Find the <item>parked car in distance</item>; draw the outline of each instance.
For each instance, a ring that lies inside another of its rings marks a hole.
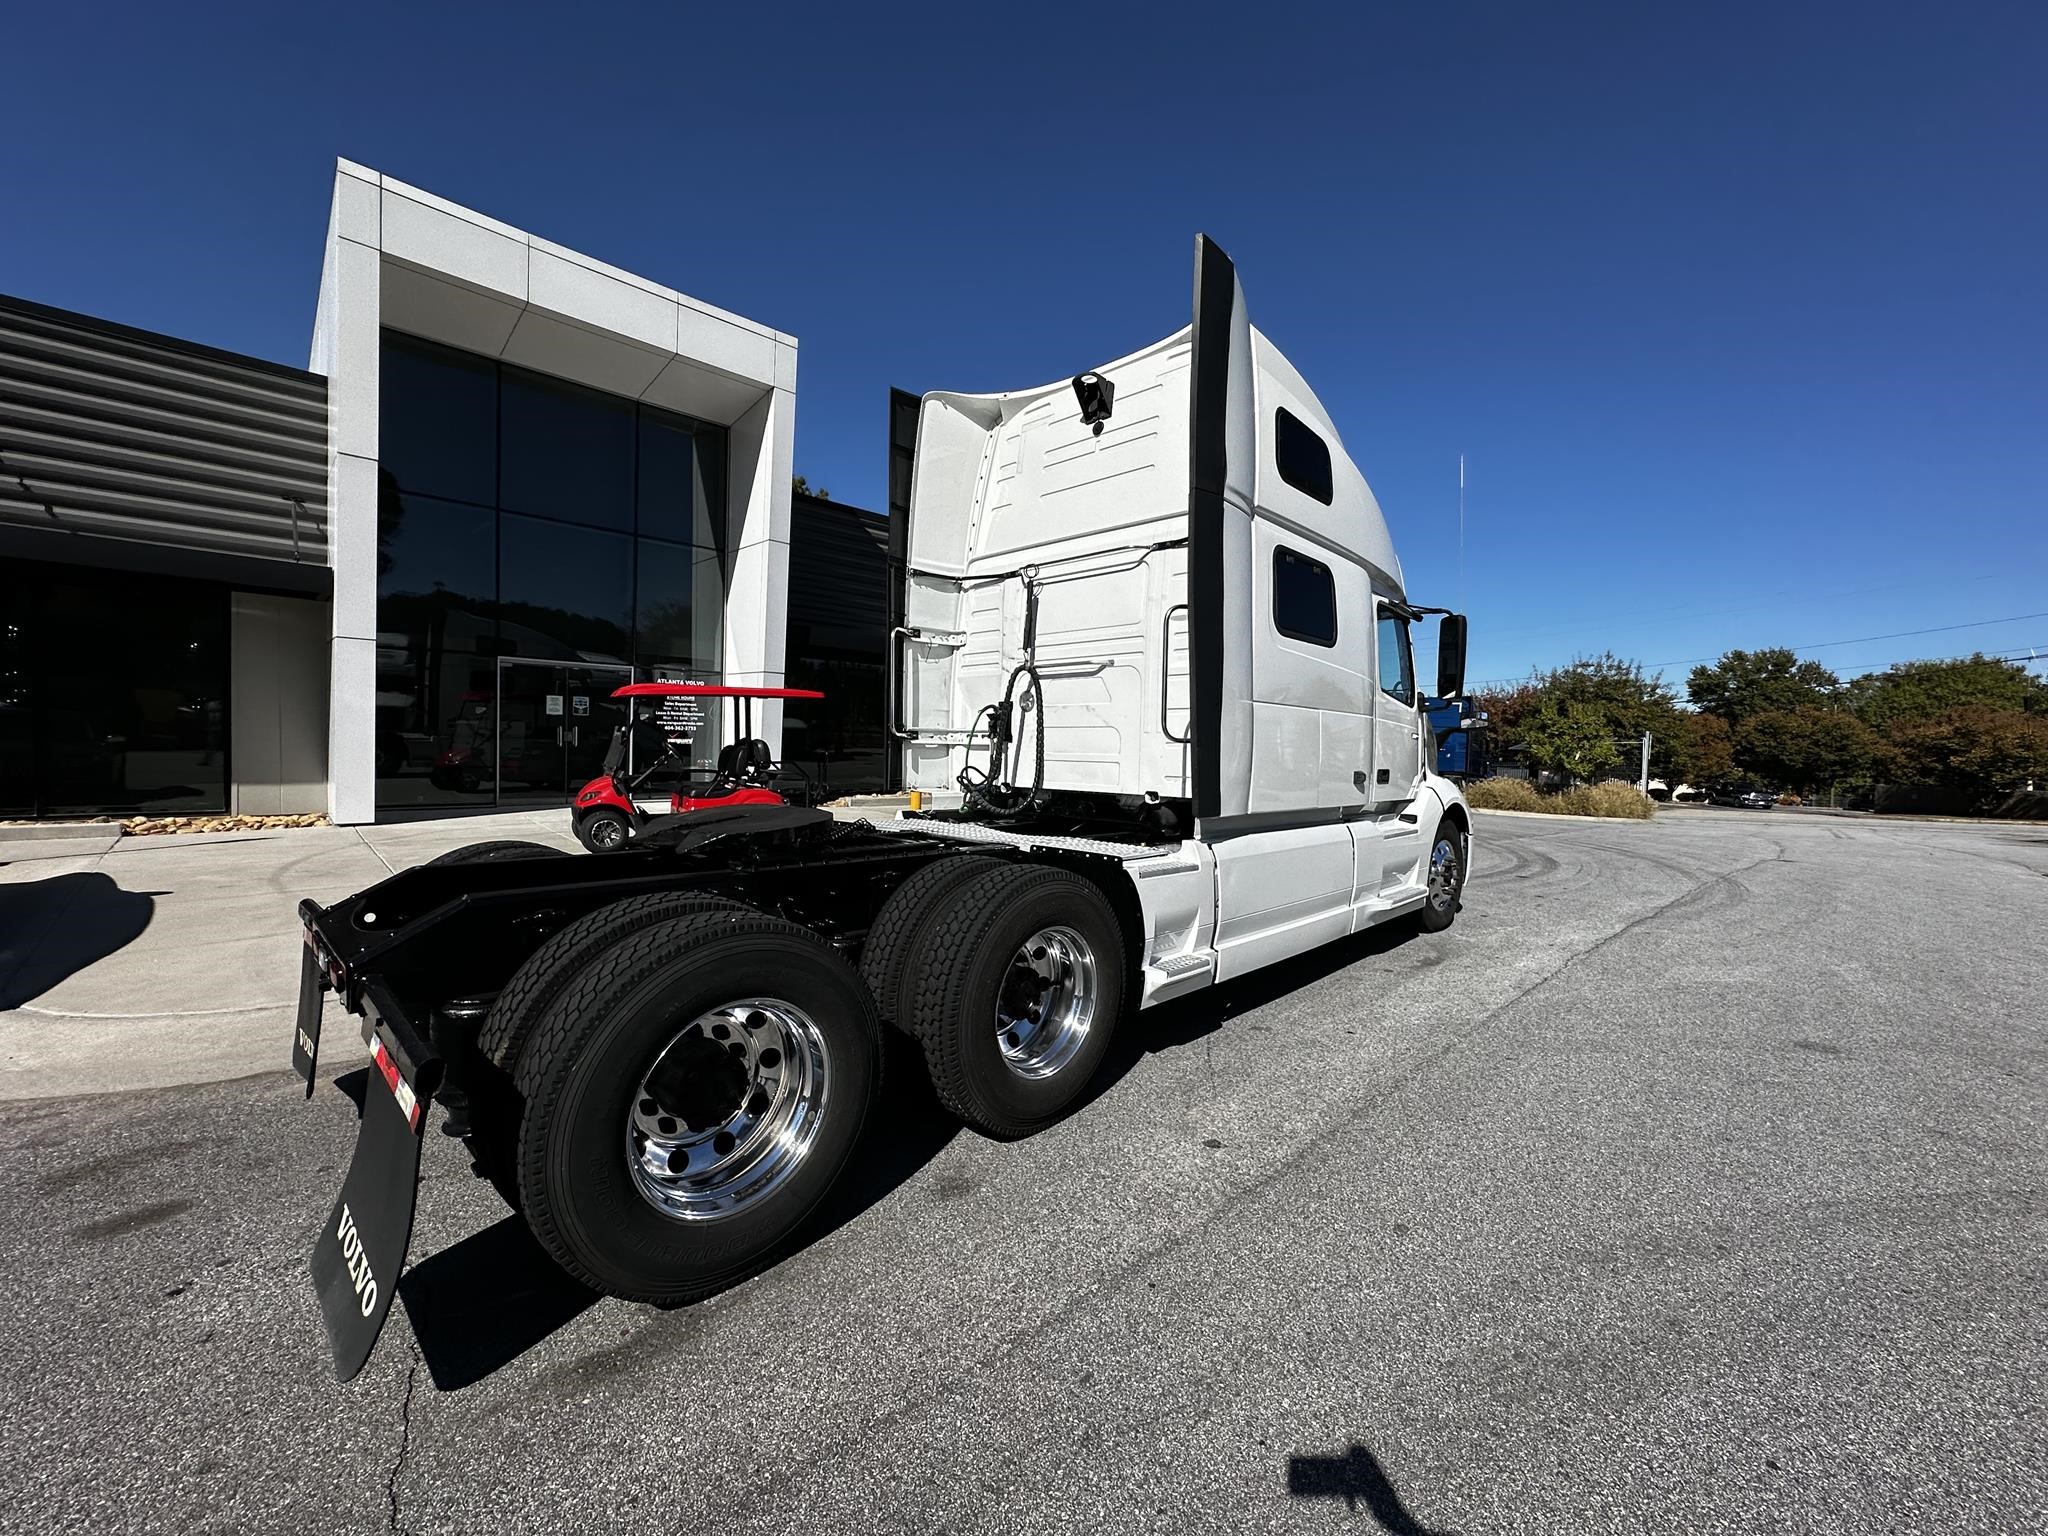
[[[1713,804],[1740,808],[1769,810],[1776,802],[1776,795],[1762,788],[1754,785],[1723,785],[1709,791],[1709,801]]]

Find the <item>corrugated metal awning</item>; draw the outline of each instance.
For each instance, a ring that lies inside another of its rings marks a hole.
[[[0,527],[79,537],[69,548],[87,552],[98,539],[120,540],[212,555],[323,567],[327,566],[327,383],[320,376],[0,295]]]

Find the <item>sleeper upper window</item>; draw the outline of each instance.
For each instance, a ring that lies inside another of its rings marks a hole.
[[[1276,409],[1275,452],[1279,474],[1286,483],[1325,505],[1333,503],[1333,471],[1329,446],[1316,431],[1285,408]]]
[[[1273,565],[1273,622],[1278,632],[1289,638],[1320,646],[1334,646],[1337,636],[1336,600],[1332,573],[1328,565],[1283,547],[1275,547]]]

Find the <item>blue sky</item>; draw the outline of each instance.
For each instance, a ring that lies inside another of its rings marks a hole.
[[[1186,322],[1193,232],[1214,234],[1238,262],[1254,317],[1316,386],[1387,510],[1415,598],[1470,608],[1475,678],[1504,677],[1607,648],[1649,662],[1971,624],[1811,652],[1845,674],[1905,657],[2048,645],[2048,10],[2022,4],[1245,6],[1241,7],[378,7],[33,7],[7,25],[9,129],[0,143],[0,290],[303,365],[334,156],[342,154],[800,337],[798,469],[846,501],[882,503],[886,388],[1003,389],[1071,375]],[[1458,576],[1457,460],[1468,459],[1466,574]]]

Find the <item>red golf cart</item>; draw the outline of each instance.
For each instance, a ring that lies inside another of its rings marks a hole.
[[[629,684],[615,690],[611,697],[626,700],[688,698],[732,699],[737,703],[738,736],[720,749],[710,779],[684,783],[670,795],[670,814],[744,805],[783,805],[787,799],[774,785],[790,772],[809,782],[801,770],[775,762],[767,742],[752,736],[754,699],[822,699],[825,695],[814,690],[659,682]],[[625,847],[653,814],[639,808],[631,791],[657,764],[638,764],[636,780],[626,775],[630,723],[617,727],[600,774],[578,791],[573,801],[573,829],[579,841],[591,852],[608,852]]]

